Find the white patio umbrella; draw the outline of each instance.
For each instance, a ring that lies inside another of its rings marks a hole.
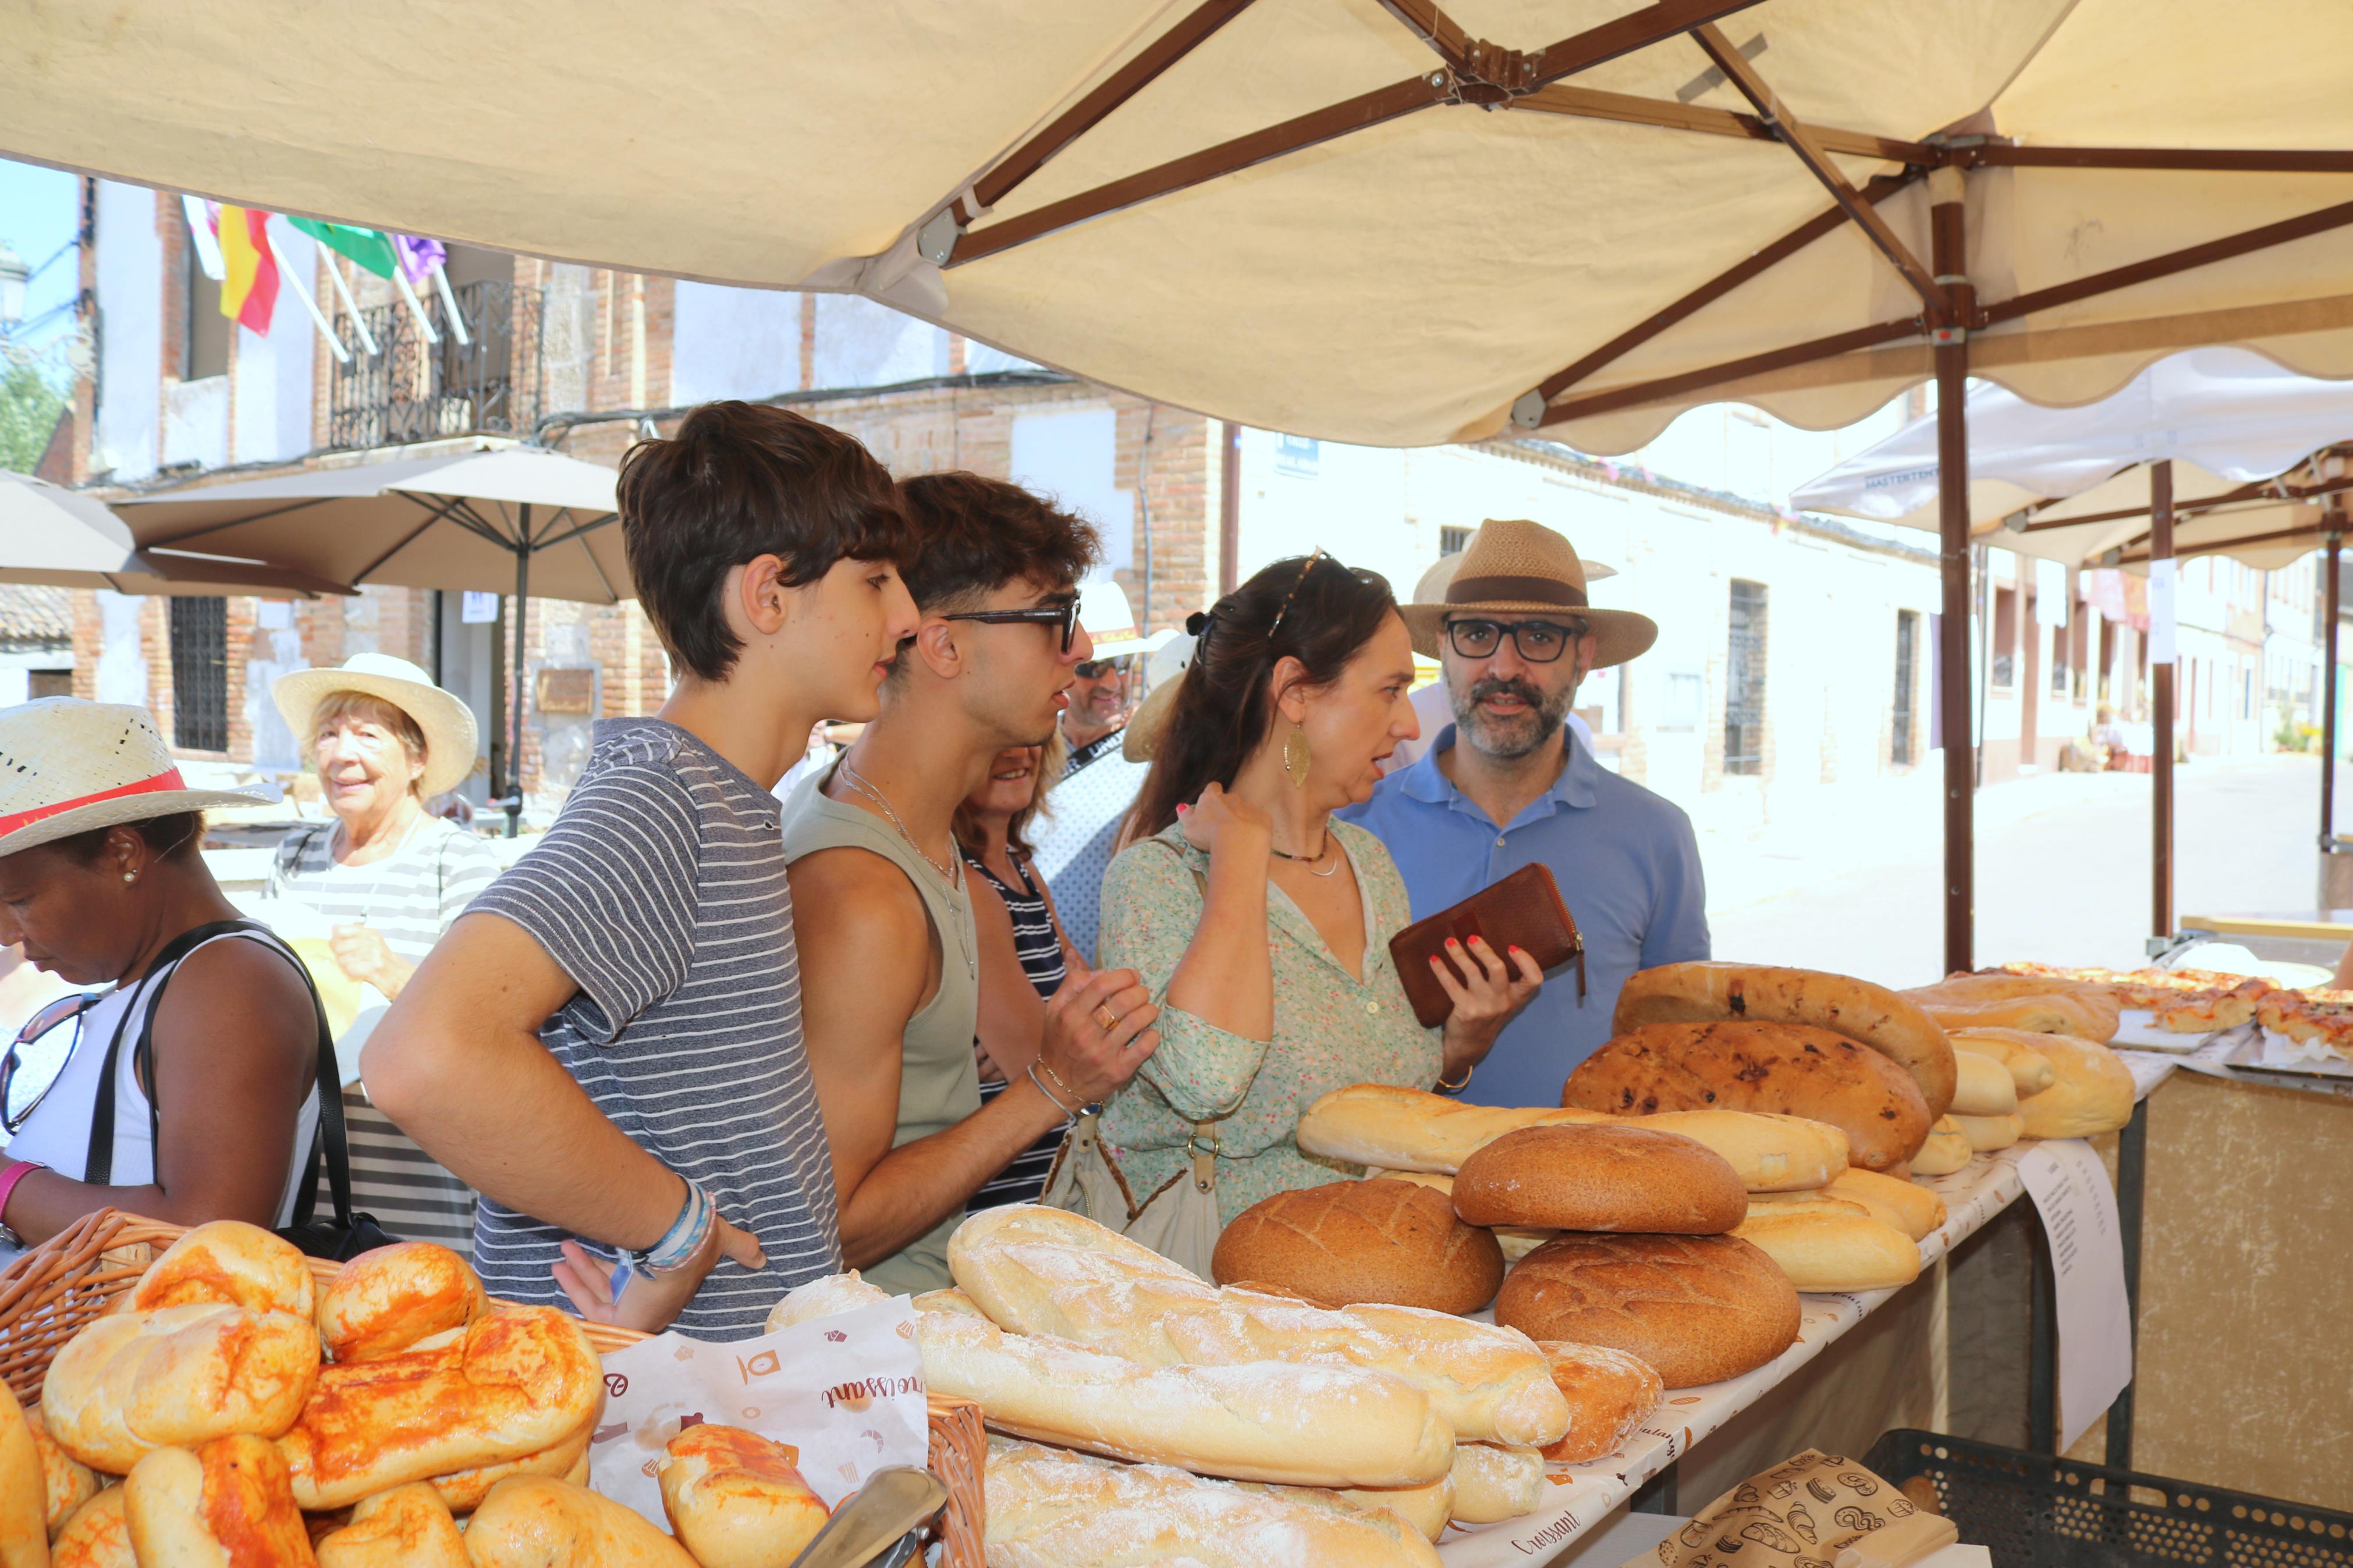
[[[2227,553],[2259,568],[2276,569],[2322,546],[2330,497],[2349,487],[2315,466],[2315,456],[2353,439],[2353,383],[2301,376],[2245,349],[2209,348],[2170,357],[2143,370],[2121,392],[2095,403],[2065,408],[2037,407],[2000,386],[1979,383],[1968,394],[1971,532],[1988,543],[2062,563],[2146,566],[2151,525],[2150,463],[2173,463],[2175,554]],[[1791,492],[1792,505],[1936,531],[1939,474],[1936,419],[1920,418]]]
[[[457,453],[297,472],[269,479],[157,492],[121,500],[118,508],[141,547],[236,551],[311,571],[338,582],[514,594],[520,629],[531,595],[608,605],[634,595],[617,518],[616,470],[541,448],[484,442]],[[523,668],[519,628],[513,668],[506,806],[512,833],[520,816]]]
[[[133,595],[248,595],[283,598],[352,594],[351,588],[319,575],[229,553],[138,549],[128,526],[100,500],[25,474],[0,470],[0,583],[107,590]]]

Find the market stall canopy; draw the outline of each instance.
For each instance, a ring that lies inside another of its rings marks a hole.
[[[2122,392],[2094,404],[2058,409],[2035,406],[2000,386],[1979,383],[1968,395],[1971,531],[1991,544],[2073,564],[2106,559],[2126,566],[2147,561],[2150,503],[2148,462],[2173,461],[2176,553],[2225,552],[2257,567],[2280,567],[2319,546],[2329,499],[2348,487],[2336,479],[2332,447],[2353,441],[2353,384],[2299,376],[2245,349],[2207,348],[2171,357],[2144,369]],[[1937,530],[1937,421],[1926,416],[1791,493],[1796,507]]]
[[[539,448],[484,443],[473,449],[431,457],[308,470],[268,479],[164,491],[122,500],[117,506],[140,547],[232,552],[296,567],[341,583],[516,593],[519,558],[528,558],[528,592],[533,595],[608,605],[634,595],[615,515],[617,473],[611,468]]]
[[[259,561],[205,551],[139,550],[129,527],[101,500],[26,475],[0,469],[0,582],[112,591],[133,595],[204,596],[246,595],[280,598],[352,594],[353,589],[322,576]]]
[[[1251,425],[1349,441],[1409,445],[1489,436],[1516,420],[1592,453],[1631,450],[1693,403],[1742,398],[1808,428],[1845,425],[1928,374],[1938,323],[1970,333],[1971,371],[2049,405],[2095,400],[2168,351],[2242,342],[2309,374],[2353,375],[2353,27],[2344,0],[2279,0],[2222,11],[2203,0],[949,0],[706,5],[647,15],[575,0],[482,8],[412,0],[373,10],[368,28],[301,0],[130,0],[111,7],[40,6],[16,19],[0,142],[11,154],[269,207],[643,271],[776,287],[855,289],[1088,378]]]

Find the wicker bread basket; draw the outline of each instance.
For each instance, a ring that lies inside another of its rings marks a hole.
[[[0,1374],[26,1407],[37,1403],[47,1367],[63,1345],[139,1279],[155,1257],[185,1232],[184,1227],[102,1208],[0,1269]],[[947,1489],[948,1500],[937,1526],[946,1568],[983,1568],[983,1480],[987,1447],[980,1405],[969,1400],[930,1394],[930,1469]],[[636,1331],[591,1323],[584,1327],[600,1353],[648,1338]],[[322,1287],[341,1266],[313,1258],[310,1266]]]

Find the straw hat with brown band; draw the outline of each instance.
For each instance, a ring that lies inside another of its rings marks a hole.
[[[1418,653],[1441,658],[1442,626],[1452,618],[1546,618],[1585,624],[1599,644],[1593,668],[1622,664],[1650,649],[1659,632],[1654,621],[1635,612],[1593,607],[1588,594],[1588,573],[1572,545],[1556,531],[1527,520],[1490,520],[1483,522],[1458,559],[1439,599],[1399,605]]]

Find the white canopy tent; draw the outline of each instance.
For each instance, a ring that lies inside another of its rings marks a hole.
[[[1964,378],[1977,374],[2044,405],[2093,402],[2179,348],[2236,342],[2310,375],[2353,376],[2353,96],[2342,89],[2353,12],[2344,0],[2279,0],[2221,10],[2202,0],[729,0],[646,16],[582,0],[486,7],[398,0],[361,27],[305,0],[126,0],[111,7],[37,6],[15,18],[0,105],[0,147],[14,155],[272,208],[600,265],[753,285],[855,290],[1090,379],[1235,421],[1345,441],[1418,445],[1536,427],[1593,453],[1631,450],[1694,404],[1737,397],[1809,428],[1843,425],[1932,374],[1943,387],[1945,467],[1965,470]],[[1946,749],[1947,963],[1970,964],[1973,898],[1969,758]],[[1946,637],[1962,637],[1968,593],[1967,499],[1957,484],[1941,510]],[[1967,733],[1966,653],[1946,648],[1945,732]]]
[[[2112,397],[2077,407],[2040,408],[2001,387],[1980,383],[1967,393],[1969,531],[1979,541],[2045,559],[2171,573],[2179,555],[2221,552],[2268,570],[2324,548],[2321,845],[2334,847],[2338,564],[2348,489],[2342,453],[2353,448],[2353,383],[2303,377],[2244,349],[2206,348],[2151,364]],[[1921,418],[1792,492],[1792,505],[1932,530],[1940,527],[1939,419]],[[2152,923],[2160,936],[2172,931],[2173,673],[2170,664],[2154,664]]]

